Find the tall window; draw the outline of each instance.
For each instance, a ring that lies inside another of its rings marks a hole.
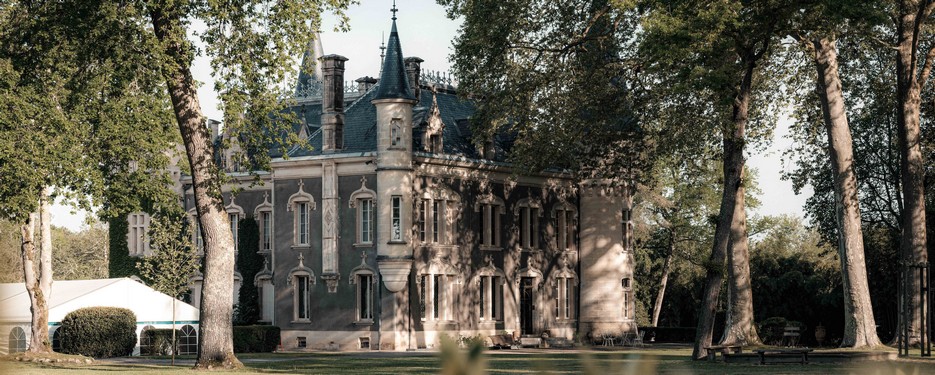
[[[267,252],[271,251],[272,237],[272,211],[261,211],[260,214],[261,236],[260,240],[261,244],[260,248],[262,252]]]
[[[295,295],[294,300],[294,312],[295,320],[309,320],[309,275],[296,275],[294,282],[294,291]]]
[[[369,244],[373,242],[373,199],[360,199],[358,205],[358,224],[359,232],[358,242],[364,244]]]
[[[494,321],[502,320],[502,309],[503,299],[502,286],[503,284],[501,276],[480,276],[480,316],[481,320]]]
[[[194,240],[198,254],[203,254],[204,250],[204,241],[202,232],[200,222],[196,216],[194,219],[195,226],[194,224],[194,232],[195,240]]]
[[[629,251],[631,248],[632,235],[633,231],[632,214],[632,210],[625,208],[622,212],[622,221],[621,225],[623,233],[623,241],[624,251]]]
[[[300,247],[308,247],[310,244],[310,211],[316,209],[316,204],[312,196],[304,191],[304,183],[301,179],[298,184],[298,191],[289,197],[287,210],[293,211],[293,246]]]
[[[629,278],[622,279],[623,293],[622,298],[623,296],[623,318],[631,318],[630,309],[630,303],[632,291],[631,284],[631,279]]]
[[[239,221],[239,215],[235,213],[229,213],[229,217],[231,228],[232,237],[233,237],[234,250],[236,253],[239,249],[239,235],[238,231]]]
[[[425,243],[448,244],[452,241],[451,228],[448,222],[449,213],[452,208],[451,201],[439,199],[423,199],[419,207],[420,211],[418,217],[419,240]]]
[[[357,289],[358,311],[358,321],[372,321],[373,317],[372,307],[373,299],[373,275],[369,274],[359,274],[357,277]]]
[[[402,230],[402,196],[394,195],[391,199],[391,241],[403,241]]]
[[[309,206],[307,202],[299,202],[296,206],[296,226],[297,236],[296,245],[306,246],[309,245]]]
[[[128,215],[128,247],[129,255],[134,256],[142,256],[148,253],[149,247],[148,234],[147,232],[150,221],[150,217],[147,213],[141,212],[136,213],[132,213]]]
[[[451,294],[450,290],[451,286],[452,276],[443,274],[422,274],[420,277],[420,292],[421,296],[420,307],[422,320],[450,320],[451,316],[450,312],[451,308]]]
[[[560,250],[570,250],[574,248],[575,209],[571,206],[563,203],[553,209],[552,215],[555,220],[556,240],[556,248]]]
[[[502,199],[492,194],[489,194],[478,197],[473,210],[479,215],[480,229],[479,227],[480,245],[482,250],[493,250],[500,249],[502,245],[501,234],[501,217],[504,212],[505,205]]]
[[[520,243],[523,248],[530,249],[538,248],[538,233],[537,228],[539,227],[538,222],[540,209],[535,207],[521,207],[520,212],[520,219],[521,223],[520,228]]]
[[[565,320],[573,318],[574,302],[573,304],[574,288],[574,279],[566,277],[556,277],[555,302],[555,306],[554,315],[557,320]]]

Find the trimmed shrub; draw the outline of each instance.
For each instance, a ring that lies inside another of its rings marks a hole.
[[[278,326],[264,325],[254,325],[250,326],[233,326],[233,343],[235,353],[266,353],[275,351],[280,342],[280,329]]]
[[[137,341],[136,330],[136,318],[134,313],[128,309],[111,307],[91,307],[75,310],[65,316],[59,329],[63,330],[62,351],[67,354],[76,354],[98,358],[125,356],[132,354]]]

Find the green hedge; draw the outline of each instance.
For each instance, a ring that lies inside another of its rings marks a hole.
[[[233,341],[235,353],[266,353],[275,351],[281,340],[280,332],[280,328],[276,326],[264,325],[255,325],[251,326],[233,326]]]
[[[243,279],[239,291],[233,291],[239,294],[239,303],[236,308],[234,318],[234,324],[245,326],[255,324],[259,321],[261,314],[259,310],[257,289],[254,283],[255,276],[262,270],[264,257],[258,253],[259,241],[259,233],[258,222],[249,216],[239,221],[239,250],[237,258],[237,267]]]
[[[177,329],[175,332],[175,342],[173,345],[172,337],[173,329],[149,329],[142,332],[140,351],[140,356],[159,355],[170,355],[174,347],[177,354],[178,340],[181,336],[181,331]],[[144,343],[148,343],[148,345],[144,345]]]
[[[76,310],[66,315],[62,322],[62,351],[67,354],[78,354],[98,358],[125,356],[132,354],[137,341],[136,330],[136,316],[131,310],[122,308],[108,307],[90,307]]]

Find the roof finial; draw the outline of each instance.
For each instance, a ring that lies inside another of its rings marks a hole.
[[[393,0],[393,8],[392,6],[391,11],[393,14],[392,20],[394,20],[395,22],[396,18],[397,20],[396,13],[398,10],[396,6],[396,2],[397,1]]]

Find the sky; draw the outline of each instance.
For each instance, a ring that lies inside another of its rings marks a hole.
[[[390,31],[392,0],[370,0],[351,6],[347,13],[350,19],[350,32],[334,32],[335,20],[329,13],[324,15],[321,40],[325,54],[338,54],[349,58],[345,65],[345,80],[349,82],[364,76],[378,77],[380,68],[380,47]],[[422,70],[448,72],[451,65],[447,57],[453,53],[452,42],[456,35],[461,21],[447,18],[443,7],[430,0],[400,0],[397,4],[397,26],[404,56],[416,56],[423,59]],[[783,170],[780,158],[783,151],[791,142],[783,136],[788,132],[789,118],[783,117],[777,125],[772,146],[762,153],[749,156],[748,166],[759,170],[760,185],[763,192],[761,199],[762,205],[755,213],[762,215],[790,214],[802,217],[802,208],[807,195],[796,196],[792,191],[791,182],[781,180],[780,175]],[[208,118],[222,120],[223,114],[217,107],[218,101],[213,86],[209,61],[205,56],[197,57],[193,65],[193,76],[203,84],[199,87],[198,93],[203,112]],[[52,224],[74,230],[80,230],[88,213],[84,212],[71,213],[72,209],[57,203],[52,210]],[[300,63],[298,55],[296,64]]]

